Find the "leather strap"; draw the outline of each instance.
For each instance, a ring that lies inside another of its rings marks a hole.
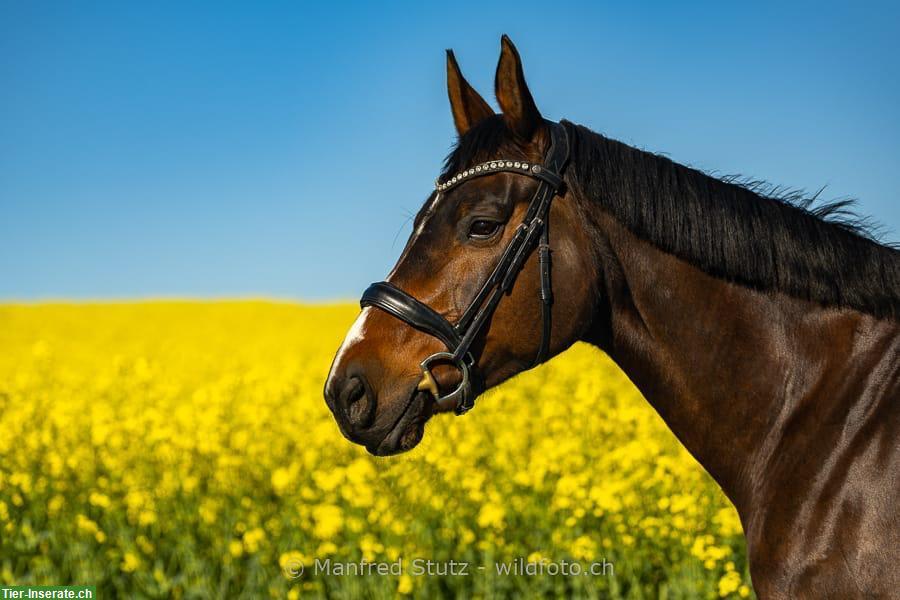
[[[535,360],[535,366],[546,361],[549,351],[550,340],[552,331],[552,308],[553,300],[551,270],[551,252],[549,244],[549,221],[547,221],[543,229],[541,243],[539,247],[539,264],[541,285],[540,297],[542,305],[542,323],[541,340],[538,353]]]
[[[414,327],[441,340],[452,353],[460,344],[460,338],[452,324],[441,315],[420,301],[388,282],[378,282],[370,285],[365,291],[360,301],[361,307],[374,306],[383,310]]]

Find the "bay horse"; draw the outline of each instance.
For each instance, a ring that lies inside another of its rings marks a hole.
[[[733,181],[719,179],[566,122],[544,121],[527,86],[518,52],[504,35],[494,84],[500,115],[464,79],[451,51],[447,53],[448,92],[458,140],[433,191],[415,218],[413,232],[386,282],[375,284],[363,295],[363,308],[334,359],[323,393],[344,436],[380,456],[408,450],[421,441],[426,421],[437,412],[468,410],[478,394],[581,341],[596,345],[614,360],[734,503],[744,527],[754,588],[761,598],[896,598],[900,592],[900,251],[878,243],[844,216],[842,204],[819,208]]]

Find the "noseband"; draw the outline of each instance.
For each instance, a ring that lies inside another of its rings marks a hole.
[[[527,176],[539,180],[539,186],[529,205],[523,222],[519,225],[492,272],[458,321],[454,324],[425,304],[388,282],[373,283],[364,293],[360,302],[361,307],[374,306],[412,326],[441,340],[449,350],[431,354],[420,363],[422,378],[416,389],[430,392],[439,405],[454,407],[456,414],[462,415],[473,407],[475,398],[470,371],[475,368],[475,360],[469,352],[473,342],[495,311],[503,295],[509,293],[534,248],[538,246],[541,284],[540,296],[542,304],[542,332],[539,350],[533,365],[541,364],[546,358],[550,343],[552,294],[550,269],[549,220],[550,203],[562,186],[562,175],[569,158],[568,135],[565,126],[547,121],[552,141],[542,166],[513,160],[495,160],[480,164],[436,183],[436,191],[441,194],[473,178],[504,172]],[[459,371],[462,379],[452,392],[443,395],[430,369],[441,364],[452,366]]]

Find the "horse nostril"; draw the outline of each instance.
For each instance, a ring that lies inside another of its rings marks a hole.
[[[365,384],[360,377],[351,377],[343,391],[343,403],[349,423],[356,427],[367,427],[371,422],[374,412],[374,404]]]

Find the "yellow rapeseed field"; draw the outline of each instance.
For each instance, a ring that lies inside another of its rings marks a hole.
[[[375,458],[343,439],[320,394],[331,358],[358,309],[351,305],[311,306],[266,302],[152,302],[119,304],[0,306],[0,584],[96,584],[100,597],[393,597],[397,595],[475,597],[571,595],[606,598],[707,598],[752,596],[739,521],[727,500],[618,369],[598,351],[583,345],[485,395],[471,415],[433,419],[419,448],[399,457]],[[389,563],[390,573],[335,574],[323,572],[327,565]],[[497,569],[530,563],[533,574],[503,574]],[[612,567],[594,576],[573,570],[598,564]]]

